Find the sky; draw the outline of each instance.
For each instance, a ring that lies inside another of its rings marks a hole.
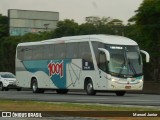
[[[60,20],[68,19],[72,19],[76,22],[80,24],[85,22],[85,17],[91,16],[104,17],[110,17],[114,19],[119,19],[123,21],[125,25],[127,23],[128,19],[135,15],[135,10],[137,10],[140,5],[143,1],[144,0],[0,0],[0,14],[5,15],[7,15],[7,10],[10,9],[16,9],[29,10],[48,11],[59,12],[60,18]]]

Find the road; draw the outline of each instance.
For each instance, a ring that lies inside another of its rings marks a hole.
[[[148,106],[159,106],[160,108],[160,95],[142,94],[125,94],[125,96],[117,96],[113,93],[98,93],[94,96],[89,96],[84,92],[70,92],[67,94],[56,94],[55,92],[51,91],[46,91],[45,93],[39,94],[32,93],[32,91],[17,91],[11,90],[9,91],[0,91],[0,99],[20,100],[33,100],[37,101],[56,102],[62,102],[81,103],[91,103],[108,104],[125,105],[129,105]]]

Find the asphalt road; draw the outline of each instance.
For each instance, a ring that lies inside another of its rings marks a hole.
[[[91,103],[108,104],[125,105],[129,105],[148,106],[155,106],[160,107],[160,95],[144,94],[125,94],[125,96],[117,96],[113,93],[98,93],[94,96],[89,96],[84,92],[68,92],[68,94],[57,94],[56,92],[52,91],[46,91],[45,93],[37,94],[31,92],[33,91],[17,91],[11,90],[9,91],[0,91],[0,99],[20,100],[33,100],[37,101],[56,102],[62,102],[81,103]]]

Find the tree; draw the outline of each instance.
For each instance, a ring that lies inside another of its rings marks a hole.
[[[78,27],[78,23],[74,22],[74,20],[71,20],[67,19],[63,21],[59,21],[57,24],[57,27],[54,32],[54,37],[71,36],[77,35]]]
[[[140,30],[139,35],[140,33],[142,37],[143,35],[143,39],[140,40],[142,47],[147,50],[150,54],[151,56],[150,69],[148,70],[148,74],[151,74],[152,78],[156,80],[159,79],[160,79],[160,0],[144,0],[142,4],[140,6],[136,12],[136,15],[131,19],[133,22],[134,20],[138,30],[139,32]],[[152,71],[153,71],[153,73],[149,72]]]
[[[5,37],[8,36],[9,27],[8,18],[7,16],[2,16],[4,15],[0,14],[0,38],[4,37],[5,35]]]
[[[91,17],[86,17],[86,24],[92,24],[96,30],[96,32],[94,33],[101,34],[110,34],[123,35],[123,27],[124,29],[123,22],[121,20],[117,19],[113,19],[109,17],[103,17],[101,18],[93,16],[89,16]]]
[[[96,34],[96,28],[93,24],[89,23],[85,23],[80,25],[79,24],[78,34],[81,35],[95,34]]]
[[[158,50],[160,53],[160,48],[159,50],[160,44],[160,0],[144,0],[143,2],[137,11],[136,10],[137,14],[135,16],[136,25],[141,29],[143,35],[144,34],[146,36],[145,41],[147,45],[147,49],[152,50],[152,54],[156,54]]]
[[[86,17],[86,22],[92,24],[96,26],[100,26],[108,24],[108,22],[112,19],[110,17],[106,17],[108,18],[104,17],[100,18],[101,17],[92,16],[88,16],[90,17]]]

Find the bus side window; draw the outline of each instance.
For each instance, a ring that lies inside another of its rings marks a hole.
[[[32,53],[33,49],[32,51],[32,46],[26,46],[28,47],[24,47],[24,60],[32,60]]]
[[[66,52],[67,50],[66,54],[66,58],[70,59],[74,59],[78,58],[78,48],[77,50],[78,46],[78,43],[67,43],[66,46],[67,44]]]
[[[92,60],[93,62],[91,53],[90,49],[89,42],[80,42],[79,45],[79,49],[78,47],[79,51],[79,57],[89,62],[93,63]]]
[[[52,60],[55,59],[55,55],[56,51],[55,50],[55,46],[52,44],[48,44],[50,45],[47,45],[48,52],[47,50],[48,53],[47,54],[48,57],[47,58]]]
[[[99,64],[98,65],[99,69],[100,69],[105,72],[107,72],[107,65],[106,54],[105,56],[104,52],[99,52]]]
[[[45,58],[43,58],[44,54],[44,46],[42,45],[34,45],[36,46],[32,46],[32,59],[37,60],[41,60]]]
[[[60,44],[55,44],[55,57],[53,58],[58,59],[65,59],[66,55],[66,44],[62,44],[64,43]]]
[[[24,58],[24,48],[22,47],[18,47],[17,50],[17,58],[21,60],[25,59]]]

